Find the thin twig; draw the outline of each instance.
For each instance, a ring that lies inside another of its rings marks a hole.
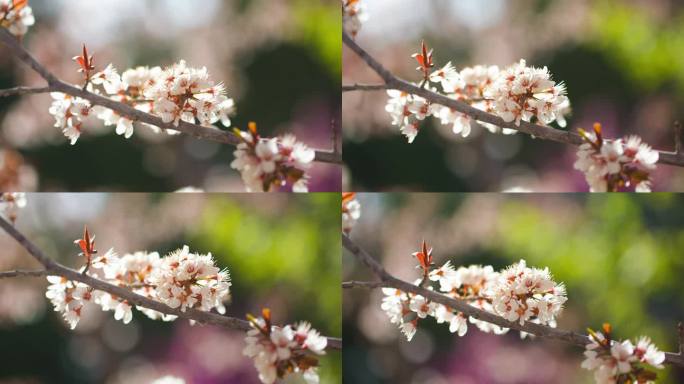
[[[236,146],[240,141],[233,133],[214,128],[207,127],[182,121],[176,126],[170,123],[164,123],[161,118],[138,110],[130,106],[90,92],[81,88],[68,84],[60,80],[47,69],[35,58],[4,28],[0,28],[0,41],[4,42],[11,50],[14,55],[43,77],[48,83],[49,87],[42,89],[46,92],[59,92],[90,101],[92,104],[102,106],[112,110],[135,121],[142,122],[161,128],[179,131],[197,138]],[[314,161],[327,163],[342,164],[342,156],[334,151],[320,150],[315,150],[315,156]]]
[[[526,322],[522,325],[518,322],[511,322],[493,313],[475,307],[460,299],[447,296],[421,287],[399,279],[391,275],[371,256],[364,250],[352,241],[348,235],[342,233],[343,246],[359,260],[370,268],[376,276],[380,278],[386,285],[402,291],[416,294],[460,312],[467,316],[496,325],[532,334],[542,338],[558,340],[583,347],[590,342],[589,337],[583,334],[556,328],[552,328],[544,325]],[[684,355],[677,353],[665,352],[666,363],[684,367]]]
[[[361,91],[387,90],[388,88],[387,84],[355,84],[351,85],[342,85],[342,92]]]
[[[675,153],[678,155],[682,155],[681,149],[682,143],[682,126],[680,122],[675,120],[674,125],[674,132],[675,138],[674,136],[675,144]]]
[[[36,94],[47,93],[51,92],[50,87],[27,87],[19,86],[21,87],[16,87],[8,89],[0,90],[0,97],[6,97],[18,95]]]
[[[249,322],[238,318],[201,311],[194,309],[187,309],[183,311],[135,293],[125,288],[117,286],[71,269],[60,264],[49,258],[36,246],[4,218],[0,217],[0,226],[21,245],[24,249],[44,266],[48,275],[61,276],[69,280],[80,282],[98,290],[106,292],[123,299],[127,300],[130,304],[145,307],[163,313],[177,316],[183,318],[196,321],[203,324],[210,324],[243,331],[251,329]],[[335,349],[341,349],[342,339],[328,337],[328,348]]]
[[[506,122],[497,116],[473,107],[461,101],[452,99],[446,96],[415,85],[394,75],[354,41],[347,33],[343,32],[343,43],[357,54],[362,60],[382,78],[388,89],[395,89],[419,96],[433,103],[445,106],[469,116],[478,121],[492,124],[501,127],[519,131],[540,139],[553,141],[577,146],[584,142],[579,134],[572,132],[522,121],[517,125],[513,122]],[[676,152],[659,151],[659,163],[677,166],[684,166],[684,154]]]
[[[23,277],[39,277],[48,275],[48,271],[45,269],[40,269],[38,270],[18,270],[4,271],[0,272],[0,279],[6,278]]]
[[[677,327],[678,333],[679,354],[680,356],[684,356],[684,324],[681,322],[679,322]]]
[[[373,289],[387,286],[387,282],[377,282],[361,281],[357,281],[354,280],[342,282],[342,289],[359,288],[364,288]]]

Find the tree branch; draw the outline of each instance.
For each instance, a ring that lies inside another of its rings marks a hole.
[[[135,293],[125,288],[117,286],[64,266],[47,257],[44,253],[11,224],[0,216],[0,226],[22,246],[25,250],[45,267],[45,274],[60,276],[73,281],[78,281],[98,290],[106,292],[126,300],[131,304],[151,309],[163,313],[177,316],[183,318],[196,321],[203,324],[210,324],[236,330],[245,331],[251,329],[249,322],[241,319],[192,309],[188,309],[184,312],[143,296]],[[342,349],[342,339],[328,337],[328,349]]]
[[[367,91],[384,90],[388,90],[388,86],[385,84],[355,84],[351,85],[342,85],[342,92],[359,91]]]
[[[6,271],[0,272],[0,279],[6,278],[23,277],[39,277],[48,275],[48,270],[44,269],[38,270],[18,270]]]
[[[0,90],[0,97],[6,97],[18,95],[36,94],[47,93],[51,92],[50,87],[27,87],[19,86],[21,87],[16,87],[4,90]]]
[[[361,281],[356,281],[354,280],[342,282],[342,289],[359,288],[364,288],[371,289],[384,287],[388,286],[386,282],[377,282]]]
[[[544,338],[561,341],[583,347],[590,342],[589,337],[583,334],[528,322],[521,325],[517,322],[511,322],[497,315],[472,306],[463,300],[446,296],[399,279],[391,275],[372,257],[364,250],[352,241],[348,235],[342,233],[343,246],[360,261],[371,269],[376,276],[380,278],[384,285],[403,291],[420,295],[430,300],[449,307],[473,318],[503,327],[525,332]],[[680,351],[679,353],[665,352],[665,363],[684,367],[684,354]]]
[[[433,103],[442,105],[467,115],[478,121],[489,123],[501,127],[516,130],[544,140],[548,140],[577,146],[584,142],[579,134],[571,132],[521,121],[519,126],[512,122],[506,122],[497,116],[473,107],[464,102],[452,99],[446,96],[415,85],[394,75],[380,64],[377,60],[355,42],[347,33],[343,32],[343,43],[354,52],[374,71],[384,80],[387,89],[395,89],[419,96]],[[659,163],[677,166],[684,166],[684,153],[676,152],[659,151]]]
[[[36,59],[4,28],[0,28],[0,40],[8,46],[14,55],[30,67],[48,82],[49,87],[41,89],[45,92],[59,92],[90,101],[94,105],[102,106],[112,110],[135,121],[142,122],[162,128],[176,130],[199,139],[203,139],[236,146],[240,141],[233,133],[214,128],[207,127],[182,121],[176,126],[170,123],[164,123],[161,118],[138,110],[130,106],[90,92],[66,83],[60,80],[48,70]],[[333,150],[315,150],[315,156],[314,161],[326,163],[342,164],[342,155]],[[40,93],[36,91],[31,93]]]

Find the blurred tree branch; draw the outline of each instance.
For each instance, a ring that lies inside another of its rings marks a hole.
[[[383,79],[385,88],[398,90],[422,97],[430,102],[442,105],[467,115],[478,121],[489,123],[501,127],[516,130],[530,135],[536,138],[574,145],[579,145],[585,142],[579,134],[554,128],[521,121],[519,126],[512,122],[506,122],[497,116],[473,107],[461,101],[455,100],[443,95],[415,85],[394,75],[381,64],[369,53],[357,44],[351,36],[343,32],[343,43],[354,52],[377,74]],[[659,163],[677,166],[684,166],[684,154],[678,150],[681,143],[678,140],[680,134],[676,133],[675,152],[659,151]],[[343,85],[343,91],[362,91],[382,89],[379,85]]]
[[[6,278],[19,277],[39,277],[48,275],[48,271],[45,269],[40,269],[38,270],[18,270],[6,271],[0,272],[0,279]]]
[[[0,97],[6,97],[18,95],[36,94],[47,93],[51,92],[51,87],[15,87],[10,89],[0,90]]]
[[[130,106],[90,92],[66,83],[60,80],[46,68],[23,47],[19,41],[4,28],[0,28],[0,41],[10,48],[13,54],[40,75],[48,83],[48,87],[40,88],[32,88],[22,87],[5,90],[0,90],[0,97],[21,94],[59,92],[87,100],[93,104],[108,108],[137,122],[142,122],[165,129],[176,130],[199,139],[203,139],[231,145],[237,145],[241,142],[233,133],[215,128],[206,127],[181,121],[178,126],[168,123],[164,123],[161,118],[138,110]],[[342,164],[342,156],[334,148],[330,150],[315,150],[315,162]]]
[[[451,308],[471,317],[496,325],[532,334],[538,337],[562,341],[583,347],[591,341],[587,335],[550,327],[543,325],[527,322],[522,325],[517,322],[511,322],[493,313],[472,306],[463,300],[446,296],[437,292],[423,288],[397,278],[388,273],[381,264],[355,243],[351,240],[349,236],[343,233],[342,238],[344,248],[351,253],[371,270],[381,281],[377,283],[363,283],[348,284],[347,288],[351,286],[360,286],[371,289],[370,284],[377,284],[377,287],[391,287],[402,291],[420,295],[430,300]],[[684,353],[681,346],[679,353],[665,352],[665,363],[684,367]],[[684,337],[680,330],[679,342],[684,342]]]
[[[361,91],[368,91],[385,90],[389,89],[387,84],[355,84],[351,85],[342,85],[342,92]]]
[[[359,288],[365,288],[372,289],[376,288],[387,287],[388,285],[387,283],[383,282],[356,281],[354,280],[342,282],[342,289]]]
[[[125,299],[131,304],[151,309],[163,313],[177,316],[183,318],[196,321],[203,324],[210,324],[236,330],[245,331],[251,329],[250,322],[241,319],[193,309],[188,309],[184,312],[143,296],[137,294],[125,288],[114,285],[64,266],[47,257],[40,249],[29,240],[11,224],[3,218],[0,218],[0,227],[11,236],[33,257],[43,265],[46,270],[34,271],[15,271],[1,272],[0,276],[8,277],[27,276],[38,276],[49,275],[60,276],[73,281],[78,281],[91,287]],[[342,339],[327,337],[328,341],[327,348],[332,349],[342,349]]]

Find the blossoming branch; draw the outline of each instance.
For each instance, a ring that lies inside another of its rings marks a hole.
[[[536,121],[546,124],[557,122],[562,128],[566,125],[565,116],[571,111],[564,84],[555,84],[547,68],[528,67],[524,60],[503,69],[496,66],[483,66],[467,67],[458,72],[449,61],[444,67],[434,70],[433,54],[423,42],[421,52],[413,55],[419,65],[417,69],[423,76],[422,82],[414,85],[422,88],[426,87],[434,92],[439,92],[449,98],[466,103],[472,107],[498,116],[508,123],[515,122],[516,127],[523,121],[527,122]],[[466,137],[470,134],[472,119],[467,115],[451,108],[434,103],[422,97],[397,90],[389,89],[388,94],[390,98],[385,109],[392,117],[392,125],[398,126],[400,130],[407,138],[409,143],[413,142],[420,129],[420,122],[431,116],[437,116],[442,124],[451,126],[454,133]],[[512,134],[518,131],[511,129],[504,129],[492,124],[484,123],[483,126],[494,133]]]
[[[560,314],[567,297],[563,285],[554,282],[548,270],[527,267],[524,259],[500,272],[494,271],[493,267],[477,265],[456,268],[448,261],[439,268],[434,268],[432,261],[432,250],[424,241],[421,250],[412,254],[419,262],[418,268],[422,270],[422,277],[414,281],[414,285],[440,292],[449,297],[460,299],[479,309],[496,314],[512,322],[517,322],[521,325],[530,322],[556,327],[556,317]],[[426,297],[392,288],[383,288],[384,297],[381,306],[388,316],[391,322],[398,325],[409,341],[416,332],[419,320],[429,316],[435,318],[438,323],[448,323],[450,332],[463,336],[467,331],[467,319],[481,330],[488,333],[505,334],[508,329],[482,321],[446,306],[432,301]],[[521,331],[521,336],[525,337],[527,333]],[[438,283],[438,287],[433,286],[432,282]]]
[[[0,0],[0,40],[8,46],[13,54],[40,75],[48,83],[48,87],[18,87],[0,91],[0,97],[44,93],[51,93],[54,100],[48,112],[55,118],[55,124],[74,145],[84,131],[84,121],[91,116],[98,118],[107,126],[113,126],[117,134],[129,138],[134,134],[136,122],[157,131],[172,134],[185,133],[201,139],[238,146],[246,143],[246,138],[213,126],[220,122],[225,129],[231,126],[230,116],[235,113],[235,101],[226,95],[225,85],[211,79],[206,68],[193,68],[182,60],[168,67],[140,67],[127,69],[120,73],[111,63],[98,73],[95,59],[84,44],[81,54],[74,58],[83,77],[83,84],[78,87],[61,81],[27,51],[15,37],[23,36],[34,22],[32,11],[27,0]],[[289,133],[276,139],[261,139],[268,145],[261,145],[259,153],[249,159],[243,145],[235,151],[235,157],[243,159],[233,164],[242,174],[247,190],[276,191],[284,185],[283,180],[291,182],[295,191],[306,192],[308,176],[306,172],[312,162],[342,164],[342,157],[336,142],[331,150],[310,149]],[[279,157],[276,161],[285,164],[280,170],[270,170],[271,157]],[[278,150],[275,154],[270,140],[276,141]],[[263,167],[247,166],[255,162],[256,158]]]
[[[564,286],[553,281],[548,270],[527,267],[524,260],[496,273],[491,266],[453,267],[449,261],[437,269],[432,262],[432,249],[424,243],[420,251],[412,253],[418,261],[422,277],[412,282],[403,281],[391,275],[373,258],[351,240],[347,234],[342,234],[344,247],[371,270],[381,280],[377,282],[350,281],[342,284],[343,288],[375,288],[382,287],[384,296],[381,307],[387,314],[391,322],[398,325],[409,341],[415,333],[420,320],[433,316],[438,323],[447,323],[451,332],[463,336],[467,331],[467,320],[484,332],[501,334],[513,329],[520,331],[522,337],[529,335],[568,342],[586,349],[583,368],[596,370],[596,383],[630,382],[621,380],[640,378],[644,382],[652,382],[657,376],[651,368],[661,369],[663,364],[672,364],[684,367],[684,327],[680,326],[680,353],[662,352],[646,337],[641,337],[636,346],[628,341],[618,343],[592,332],[588,336],[556,328],[556,319],[567,299]]]
[[[156,252],[137,252],[120,256],[111,249],[100,256],[96,256],[95,241],[86,228],[83,238],[75,241],[81,250],[85,262],[79,272],[117,286],[126,288],[139,295],[160,302],[184,312],[191,309],[209,312],[214,309],[221,314],[225,313],[224,301],[229,298],[231,284],[228,271],[217,268],[210,253],[205,255],[190,252],[189,248],[185,246],[162,257]],[[50,275],[46,278],[51,284],[47,287],[46,297],[50,299],[56,311],[60,312],[72,330],[76,327],[86,307],[92,304],[98,306],[104,311],[114,311],[114,318],[128,324],[132,319],[132,305],[126,300],[103,291],[96,290],[84,283],[70,280],[61,276]],[[148,317],[155,320],[172,321],[178,317],[139,306],[137,308]]]
[[[353,40],[360,28],[360,22],[346,22],[343,37],[344,44],[357,54],[368,66],[382,78],[384,84],[365,84],[343,85],[343,91],[364,91],[387,90],[389,99],[385,108],[391,118],[391,124],[398,127],[410,143],[414,141],[424,120],[430,116],[436,117],[442,124],[451,126],[454,133],[466,137],[471,133],[474,121],[493,133],[511,134],[520,131],[539,139],[550,140],[579,146],[593,139],[573,132],[554,128],[550,124],[554,123],[562,128],[566,126],[566,117],[570,112],[570,103],[563,83],[556,83],[546,67],[542,68],[528,67],[524,59],[505,68],[493,66],[478,65],[457,70],[450,62],[440,68],[434,69],[433,52],[423,42],[420,52],[411,55],[418,63],[417,71],[421,74],[421,82],[409,82],[396,77]],[[684,154],[681,150],[681,128],[675,127],[675,152],[654,151],[637,136],[631,136],[627,141],[641,149],[635,152],[629,148],[623,148],[625,140],[613,140],[612,157],[599,154],[594,156],[587,146],[582,146],[577,153],[579,159],[575,168],[585,173],[591,191],[612,191],[634,189],[640,192],[650,191],[649,173],[656,169],[656,162],[684,167]],[[353,12],[345,10],[345,19],[352,20]],[[620,163],[620,171],[615,170],[616,161]],[[606,146],[604,152],[612,150]]]
[[[111,63],[103,71],[93,74],[93,57],[88,55],[87,49],[84,44],[82,56],[75,57],[85,78],[84,88],[92,93],[100,95],[104,94],[117,102],[129,105],[138,110],[160,117],[164,123],[171,123],[177,127],[181,120],[192,124],[196,122],[204,126],[210,126],[219,121],[226,127],[231,127],[230,115],[234,113],[234,101],[225,95],[225,86],[210,79],[206,68],[189,68],[184,60],[168,68],[154,67],[140,67],[126,70],[120,76]],[[83,120],[93,113],[107,126],[115,126],[117,134],[130,138],[134,132],[133,120],[110,109],[100,106],[92,106],[87,100],[62,93],[56,92],[51,95],[55,99],[49,111],[56,118],[55,126],[61,129],[74,146],[83,131]],[[157,133],[163,130],[155,125],[145,124]],[[177,130],[164,130],[169,134],[178,134]]]
[[[231,282],[228,271],[217,267],[211,254],[192,253],[187,245],[162,257],[156,252],[137,252],[120,256],[111,249],[101,255],[97,249],[94,236],[86,228],[81,239],[75,241],[83,261],[78,271],[65,267],[49,258],[4,218],[0,218],[0,226],[43,265],[44,269],[7,271],[0,272],[0,278],[47,276],[49,284],[45,295],[73,330],[84,313],[97,307],[104,311],[113,311],[115,319],[127,324],[133,320],[133,306],[153,320],[172,321],[180,317],[190,320],[191,324],[212,324],[247,332],[245,354],[253,358],[262,382],[269,384],[289,374],[301,375],[309,384],[318,383],[318,359],[314,356],[324,354],[326,349],[341,349],[342,339],[321,336],[307,321],[281,327],[270,324],[270,318],[260,320],[248,315],[249,322],[226,315],[225,302],[229,299]],[[16,218],[16,208],[25,206],[25,196],[17,194],[3,194],[0,201],[7,216],[7,204],[15,204],[9,217]]]

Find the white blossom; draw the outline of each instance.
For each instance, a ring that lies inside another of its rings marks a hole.
[[[358,34],[364,22],[368,21],[368,14],[366,10],[365,4],[363,4],[363,0],[342,0],[343,14],[343,27],[345,31],[354,37]]]
[[[568,105],[568,101],[564,84],[554,82],[547,68],[528,67],[524,59],[508,67],[501,72],[494,81],[485,88],[484,96],[494,101],[494,112],[507,122],[514,122],[517,126],[522,121],[530,122],[534,118],[540,123],[545,125],[557,120],[561,123],[565,121],[563,117]]]
[[[361,215],[361,206],[359,202],[355,199],[355,193],[343,193],[342,200],[342,231],[346,233],[350,233],[356,223]]]
[[[636,192],[651,192],[650,172],[656,169],[656,164],[659,158],[659,152],[653,149],[636,135],[629,136],[623,139],[611,140],[604,140],[601,135],[601,126],[597,123],[594,127],[594,132],[589,133],[581,131],[586,142],[579,147],[574,168],[584,173],[591,192],[598,192],[615,191],[625,188],[633,187]]]
[[[538,323],[555,327],[555,317],[562,311],[563,305],[567,299],[564,286],[554,282],[547,269],[528,268],[522,259],[519,263],[510,266],[503,271],[491,288],[492,304],[496,313],[510,321],[518,321],[521,325],[528,321],[533,320]]]
[[[81,134],[82,130],[83,120],[88,117],[92,109],[88,101],[80,98],[61,93],[50,93],[54,100],[48,112],[55,117],[55,127],[60,128],[65,136],[69,139],[71,145],[75,145]]]
[[[22,192],[5,192],[0,194],[0,214],[10,221],[14,223],[17,218],[19,210],[25,208],[27,204],[26,194]]]
[[[259,191],[268,192],[276,188],[286,186],[290,181],[294,192],[308,192],[308,184],[309,176],[305,173],[311,166],[315,157],[315,151],[298,141],[294,135],[288,134],[281,137],[271,138],[260,137],[256,131],[256,124],[250,123],[250,133],[241,132],[240,137],[242,141],[237,147],[234,153],[235,159],[231,164],[232,168],[240,172],[247,192]]]
[[[635,346],[629,339],[619,342],[610,339],[609,333],[591,332],[590,334],[590,342],[585,346],[584,359],[581,365],[582,368],[594,371],[594,378],[597,384],[611,383],[636,382],[635,378],[640,378],[639,383],[654,383],[657,376],[655,372],[649,369],[651,367],[662,370],[665,354],[657,349],[648,337],[641,337]]]
[[[308,384],[315,384],[319,382],[319,377],[317,373],[315,364],[311,364],[311,358],[307,354],[324,355],[327,344],[327,339],[321,335],[306,322],[281,327],[270,325],[270,312],[265,312],[265,318],[251,318],[250,322],[253,328],[247,332],[243,354],[253,359],[261,382],[265,384],[271,384],[289,374],[300,375]]]
[[[31,8],[28,4],[28,1],[9,0],[0,0],[0,26],[7,29],[12,34],[20,37],[26,34],[30,26],[34,25],[35,19]]]
[[[227,271],[221,271],[215,264],[211,254],[202,255],[195,253],[191,253],[188,246],[183,247],[160,259],[157,268],[153,269],[147,281],[155,287],[157,299],[173,308],[178,308],[183,312],[190,308],[198,309],[204,311],[209,311],[214,308],[223,307],[223,301],[229,297],[230,279]]]

